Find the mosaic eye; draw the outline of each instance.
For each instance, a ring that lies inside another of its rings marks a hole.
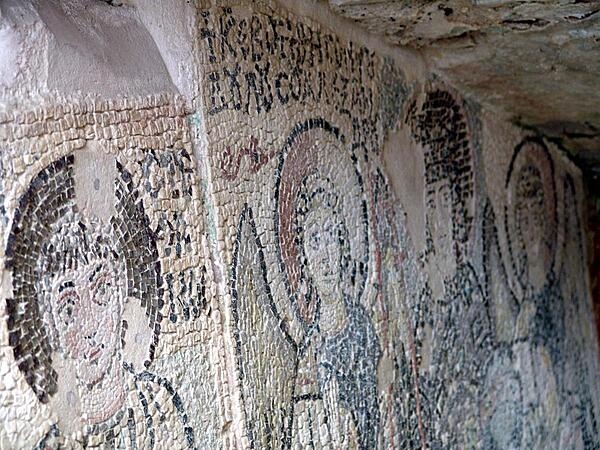
[[[107,304],[109,299],[110,292],[112,287],[112,283],[109,278],[105,276],[99,279],[95,284],[93,291],[93,301],[97,304],[103,306]]]
[[[72,322],[73,318],[73,313],[76,301],[79,299],[77,295],[74,291],[64,294],[61,298],[61,304],[58,310],[58,315],[60,322],[67,326]]]
[[[309,238],[309,242],[312,248],[317,249],[319,248],[321,239],[320,233],[316,232],[314,233],[312,233]]]
[[[324,227],[324,235],[328,238],[335,236],[335,229],[333,225],[331,224],[330,224]]]

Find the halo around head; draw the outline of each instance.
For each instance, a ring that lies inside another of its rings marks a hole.
[[[344,142],[344,138],[337,129],[323,119],[311,119],[296,126],[288,138],[281,155],[280,160],[276,194],[277,204],[276,231],[278,239],[280,260],[286,279],[286,287],[291,303],[291,312],[301,323],[304,328],[309,327],[315,320],[317,299],[301,266],[301,257],[298,247],[299,240],[296,215],[301,204],[307,200],[298,198],[313,188],[317,190],[331,189],[332,192],[321,192],[319,202],[329,200],[336,205],[331,205],[339,215],[348,231],[349,253],[354,276],[345,279],[350,285],[346,287],[345,292],[352,297],[351,301],[360,301],[367,278],[368,247],[367,234],[367,211],[363,191],[362,179],[355,164],[355,157]]]
[[[554,175],[554,164],[548,149],[542,140],[534,138],[527,138],[517,145],[509,166],[505,183],[507,199],[504,215],[503,231],[504,236],[507,241],[508,254],[504,261],[508,265],[507,270],[513,289],[517,289],[517,294],[522,295],[526,286],[521,274],[523,273],[523,261],[521,255],[524,250],[524,245],[517,221],[517,210],[518,202],[523,190],[524,177],[529,173],[533,177],[539,177],[544,200],[543,219],[548,234],[547,238],[549,253],[547,260],[537,262],[544,265],[544,273],[548,276],[554,268],[556,262],[557,242],[557,202]]]

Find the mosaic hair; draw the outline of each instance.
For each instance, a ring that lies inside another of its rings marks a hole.
[[[6,311],[9,342],[18,368],[41,403],[47,403],[50,397],[57,392],[58,375],[52,366],[52,354],[56,349],[56,327],[48,319],[47,309],[48,281],[65,268],[75,269],[92,257],[108,260],[117,272],[124,275],[123,297],[137,299],[145,311],[148,325],[154,334],[146,364],[153,359],[162,317],[163,296],[161,271],[155,239],[130,174],[117,161],[116,198],[116,213],[103,231],[92,225],[92,231],[76,212],[73,172],[74,155],[68,155],[49,164],[34,177],[18,202],[6,248],[6,268],[12,271],[12,298],[6,299]]]
[[[467,117],[462,103],[448,90],[435,88],[427,92],[425,100],[418,111],[411,107],[409,120],[414,138],[424,147],[425,178],[426,186],[426,206],[429,210],[434,207],[433,203],[435,184],[443,179],[448,181],[451,198],[452,212],[452,233],[457,257],[461,262],[466,257],[468,240],[471,232],[473,219],[470,204],[474,194],[473,158]],[[427,254],[434,252],[431,236],[427,236]]]
[[[57,374],[52,365],[52,350],[48,333],[41,316],[35,284],[38,257],[42,251],[41,246],[52,234],[52,225],[63,216],[74,211],[74,184],[72,174],[72,166],[74,159],[72,155],[56,160],[38,173],[32,180],[28,188],[19,200],[6,247],[6,267],[12,270],[12,297],[6,300],[7,327],[9,334],[9,340],[17,366],[40,401],[45,404],[57,390]]]

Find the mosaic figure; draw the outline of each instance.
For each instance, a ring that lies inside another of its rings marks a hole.
[[[372,426],[377,424],[378,416],[376,368],[380,352],[374,328],[363,307],[344,290],[344,277],[351,270],[348,249],[348,231],[339,214],[336,195],[332,185],[326,181],[310,177],[305,180],[297,210],[298,244],[300,248],[302,275],[310,280],[309,289],[314,289],[318,301],[317,320],[300,352],[296,396],[297,400],[322,394],[328,425],[333,442],[341,442],[348,437],[351,443],[361,448],[372,448],[376,441],[375,430]],[[350,414],[343,417],[341,409]]]
[[[510,427],[505,416],[490,414],[486,428],[488,441],[493,440],[498,448],[502,448],[499,439],[489,430],[512,428],[511,444],[522,448],[543,449],[558,448],[560,423],[564,415],[560,374],[563,369],[562,345],[564,333],[564,304],[554,272],[557,238],[556,197],[553,162],[543,142],[527,138],[516,147],[506,178],[507,200],[504,218],[504,231],[508,241],[508,255],[502,256],[507,267],[506,271],[497,272],[495,268],[489,268],[488,279],[490,294],[494,296],[490,307],[495,323],[495,337],[499,349],[491,354],[490,368],[499,357],[516,370],[520,381],[521,392],[512,397],[513,407],[522,418],[518,428]],[[488,224],[488,238],[494,241],[486,244],[487,261],[498,259],[497,241],[495,228]],[[489,373],[485,376],[489,385],[494,375]],[[494,221],[493,212],[489,211],[487,220]],[[503,347],[508,349],[501,355]]]
[[[410,303],[417,299],[420,288],[420,274],[418,262],[405,228],[404,212],[398,207],[385,176],[378,168],[373,175],[371,183],[373,198],[372,232],[374,236],[375,252],[373,263],[377,276],[377,309],[380,315],[383,329],[381,333],[382,365],[387,363],[389,367],[393,367],[393,380],[389,385],[384,387],[384,406],[381,421],[386,428],[380,446],[390,448],[421,448],[425,442],[424,423],[420,407],[421,387],[419,382],[414,341],[414,332],[411,322],[407,318],[416,305]]]
[[[429,270],[430,278],[426,298],[430,296],[428,312],[420,326],[425,330],[421,338],[421,357],[429,367],[423,377],[432,425],[431,436],[431,448],[445,448],[449,447],[470,448],[476,447],[479,437],[477,413],[478,398],[480,393],[481,361],[491,345],[491,326],[484,294],[474,269],[469,262],[459,260],[458,255],[452,251],[453,245],[451,230],[453,219],[451,205],[451,191],[448,181],[438,181],[428,211],[427,223],[430,227],[434,258],[431,262],[435,268]]]
[[[287,273],[297,272],[297,289],[291,292],[295,301],[306,306],[297,308],[298,313],[311,312],[310,316],[299,316],[305,326],[306,333],[299,347],[294,395],[291,443],[292,447],[374,448],[377,441],[379,422],[379,411],[376,374],[380,353],[379,341],[370,317],[361,302],[364,279],[352,248],[360,244],[353,242],[345,217],[347,204],[339,189],[331,169],[320,166],[322,155],[339,155],[339,147],[324,130],[333,133],[322,120],[308,123],[294,145],[284,155],[283,164],[289,164],[295,151],[309,162],[308,166],[283,166],[280,192],[293,192],[291,217],[279,229],[281,246],[292,245],[296,259],[286,269]],[[305,172],[299,178],[296,170]],[[359,211],[365,204],[357,203]],[[328,144],[337,146],[328,149]]]
[[[585,288],[585,278],[574,283],[571,276],[556,277],[559,252],[570,261],[581,261],[583,250],[580,237],[573,233],[580,225],[572,180],[568,174],[564,182],[563,249],[558,249],[557,193],[555,188],[553,161],[544,143],[536,139],[526,139],[516,147],[506,181],[508,198],[503,225],[509,251],[502,255],[495,214],[489,202],[484,215],[484,258],[486,294],[490,299],[490,314],[493,322],[495,350],[491,353],[488,362],[481,416],[485,448],[586,449],[597,448],[594,409],[588,388],[587,364],[580,349],[582,336],[593,334],[589,330],[582,334],[585,325],[574,318],[586,317],[580,310],[585,303],[575,292]],[[583,268],[576,273],[584,274]]]
[[[38,174],[20,201],[7,246],[8,264],[13,276],[13,298],[7,301],[9,340],[19,368],[40,401],[60,413],[58,421],[39,444],[39,449],[81,445],[92,448],[107,445],[120,448],[153,448],[156,442],[169,442],[180,447],[193,447],[194,439],[181,400],[169,381],[148,371],[160,330],[161,278],[156,249],[143,208],[132,185],[132,176],[118,164],[115,170],[116,213],[107,224],[78,212],[73,169],[74,156],[69,156],[56,161]]]
[[[472,153],[466,116],[461,105],[450,92],[440,89],[432,89],[418,108],[414,106],[409,118],[415,139],[424,147],[426,190],[426,267],[429,278],[423,297],[424,304],[416,323],[417,343],[423,373],[424,407],[431,423],[428,433],[431,448],[472,448],[477,446],[479,433],[477,405],[481,383],[481,362],[491,343],[491,327],[486,299],[476,273],[468,259],[469,237],[472,229],[474,202]]]
[[[589,388],[593,371],[585,355],[585,349],[591,347],[590,342],[594,337],[593,323],[585,319],[594,316],[589,297],[583,257],[585,253],[575,185],[572,175],[566,174],[563,179],[562,201],[563,211],[563,233],[562,260],[570,262],[568,272],[563,262],[560,278],[563,298],[565,299],[565,335],[563,352],[565,359],[564,383],[561,387],[565,405],[563,419],[561,426],[561,448],[586,449],[600,448],[600,444],[597,440],[600,433]],[[573,273],[579,275],[574,278]]]

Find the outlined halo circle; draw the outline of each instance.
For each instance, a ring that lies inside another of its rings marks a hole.
[[[558,228],[557,195],[554,174],[554,163],[547,147],[541,139],[529,137],[521,141],[516,147],[510,163],[505,182],[506,194],[506,201],[504,209],[504,217],[502,222],[503,234],[507,244],[504,259],[509,283],[518,298],[522,298],[527,287],[525,282],[520,275],[522,271],[519,255],[523,250],[520,234],[516,220],[516,210],[518,175],[524,169],[531,167],[537,169],[541,179],[545,205],[543,219],[553,237],[549,240],[550,250],[548,260],[538,262],[545,265],[544,272],[547,278],[556,269],[558,246]]]
[[[275,221],[279,258],[294,319],[299,321],[303,329],[307,330],[315,321],[317,309],[317,295],[309,295],[308,280],[302,279],[295,215],[297,202],[304,180],[310,176],[326,179],[330,182],[341,203],[339,209],[348,232],[350,257],[354,272],[350,286],[346,286],[345,292],[355,301],[360,301],[367,281],[368,251],[367,218],[367,208],[363,190],[363,181],[356,164],[356,159],[338,128],[321,118],[313,118],[295,126],[286,141],[280,156],[276,189],[276,197],[277,211]]]

